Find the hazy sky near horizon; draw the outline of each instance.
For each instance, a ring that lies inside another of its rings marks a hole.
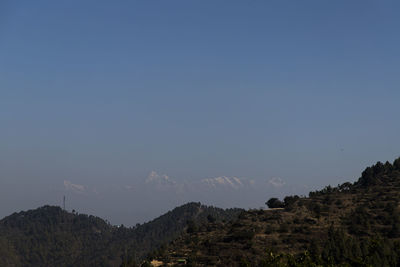
[[[45,192],[67,180],[84,185],[123,185],[145,178],[151,170],[180,179],[196,180],[209,177],[232,176],[260,179],[279,177],[289,184],[317,186],[355,180],[366,166],[378,161],[393,160],[400,155],[399,91],[400,73],[400,2],[394,1],[170,1],[1,1],[0,9],[0,199],[10,207],[15,199],[24,199],[30,191]],[[40,193],[44,203],[54,201],[51,194]]]

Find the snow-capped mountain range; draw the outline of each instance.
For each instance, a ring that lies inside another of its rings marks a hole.
[[[155,171],[151,171],[144,179],[135,182],[131,184],[120,185],[104,186],[101,188],[95,188],[67,180],[63,183],[65,193],[73,195],[73,199],[77,201],[80,200],[79,205],[82,206],[82,202],[87,205],[92,205],[89,203],[96,203],[97,210],[99,202],[103,208],[107,207],[115,213],[115,206],[121,209],[119,212],[121,219],[116,220],[127,224],[126,220],[132,221],[142,221],[151,219],[162,213],[179,205],[193,201],[198,201],[208,205],[218,206],[224,208],[236,207],[245,208],[258,208],[264,206],[264,203],[271,197],[282,197],[286,195],[297,194],[308,191],[308,189],[291,186],[285,183],[283,179],[276,177],[265,179],[252,179],[241,177],[235,177],[221,176],[196,180],[178,180],[171,177],[166,174],[161,174]],[[128,207],[118,206],[120,202],[129,203]],[[96,210],[96,213],[101,214],[101,211]],[[93,207],[87,207],[87,209],[93,209]]]

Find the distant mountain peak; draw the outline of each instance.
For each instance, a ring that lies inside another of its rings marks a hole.
[[[170,185],[175,185],[176,183],[175,181],[171,179],[168,175],[164,174],[161,175],[159,174],[155,171],[151,171],[145,180],[145,183],[148,184],[157,183],[155,184]]]
[[[64,180],[64,187],[67,191],[68,190],[78,193],[84,193],[86,190],[85,186],[79,184],[75,184],[67,180]]]
[[[269,184],[275,187],[281,187],[285,185],[286,183],[287,182],[283,181],[283,179],[278,177],[275,177],[271,178],[269,181],[268,179],[268,184]]]
[[[212,178],[207,178],[200,181],[203,181],[201,182],[211,187],[216,188],[221,186],[228,187],[232,188],[237,189],[244,186],[244,181],[237,177],[233,177],[222,176],[218,177]]]

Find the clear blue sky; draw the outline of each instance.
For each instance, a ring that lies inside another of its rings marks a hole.
[[[10,193],[15,197],[24,197],[23,189],[35,190],[68,179],[80,184],[123,184],[135,179],[143,179],[151,169],[181,179],[198,179],[223,175],[258,179],[280,177],[289,183],[316,186],[356,180],[364,167],[377,161],[391,160],[400,155],[400,92],[399,88],[400,76],[400,3],[396,1],[172,1],[1,1],[0,7],[0,172],[2,201],[8,201]]]

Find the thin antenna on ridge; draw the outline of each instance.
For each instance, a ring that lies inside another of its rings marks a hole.
[[[63,201],[63,209],[65,212],[65,196],[64,194]]]

